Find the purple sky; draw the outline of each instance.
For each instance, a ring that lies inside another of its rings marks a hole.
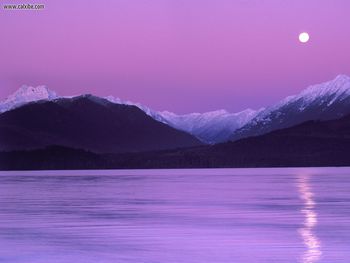
[[[0,99],[4,98],[23,84],[34,85],[44,84],[61,95],[92,93],[103,96],[110,95],[145,104],[157,110],[165,109],[181,113],[197,111],[201,112],[223,108],[232,111],[238,111],[248,107],[257,108],[273,103],[284,97],[298,92],[309,85],[332,79],[340,73],[350,75],[350,0],[150,0],[67,0],[51,1],[41,0],[47,7],[42,11],[10,11],[0,10]],[[311,40],[305,45],[298,42],[298,34],[303,31],[310,32]]]

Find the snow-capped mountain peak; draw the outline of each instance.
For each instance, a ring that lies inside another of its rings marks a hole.
[[[257,119],[263,119],[267,116],[272,112],[282,108],[290,104],[298,102],[299,106],[299,110],[302,111],[309,105],[313,103],[323,103],[328,100],[327,105],[329,106],[333,103],[338,99],[347,98],[350,94],[350,77],[346,75],[338,75],[336,78],[330,81],[310,86],[305,89],[298,94],[294,95],[288,96],[276,104],[266,108],[266,110],[261,112],[253,121],[257,121]]]
[[[26,85],[23,85],[14,93],[7,98],[6,101],[25,101],[29,102],[38,100],[47,99],[53,99],[57,97],[57,94],[53,91],[49,90],[46,86],[43,85],[35,87],[30,86]]]
[[[346,96],[350,95],[350,77],[349,77],[345,75],[338,75],[334,80],[327,82],[315,85],[313,85],[309,87],[296,96],[296,98],[304,98],[305,100],[312,101],[321,97],[326,96],[336,96],[336,97],[345,95]]]
[[[57,98],[57,94],[54,92],[50,90],[45,86],[43,85],[35,87],[30,86],[26,85],[22,85],[18,90],[8,97],[2,102],[0,104],[0,112],[4,112],[18,107],[23,105],[27,103],[43,100],[52,100]]]
[[[174,128],[182,130],[192,134],[204,142],[209,143],[225,142],[235,130],[241,127],[245,124],[259,112],[251,109],[249,109],[236,113],[230,113],[223,109],[221,110],[212,111],[204,113],[193,113],[180,115],[167,111],[160,112],[158,113],[163,121]]]
[[[340,74],[333,80],[336,82],[340,83],[349,82],[350,80],[350,76],[349,76],[345,74]]]
[[[350,77],[346,75],[338,75],[336,78],[330,81],[310,86],[303,90],[299,94],[287,97],[276,104],[267,108],[259,113],[258,115],[241,128],[236,131],[235,132],[232,137],[233,140],[263,134],[273,130],[285,128],[310,120],[326,120],[339,118],[350,113]]]

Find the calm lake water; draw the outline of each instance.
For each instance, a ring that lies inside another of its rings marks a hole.
[[[0,262],[41,263],[124,263],[223,263],[252,262],[265,263],[299,262],[304,263],[325,262],[329,263],[350,262],[350,168],[302,168],[298,169],[240,169],[194,170],[92,171],[0,172]]]

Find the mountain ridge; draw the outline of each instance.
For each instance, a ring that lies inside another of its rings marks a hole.
[[[89,94],[72,98],[61,98],[49,101],[42,100],[37,103],[30,103],[18,108],[0,114],[0,150],[18,150],[31,149],[53,145],[59,145],[102,153],[115,152],[127,152],[187,147],[202,144],[194,137],[155,120],[135,106],[112,103],[104,99]]]
[[[263,134],[273,130],[289,127],[308,120],[323,120],[339,118],[350,112],[350,77],[341,73],[334,79],[327,82],[309,86],[296,95],[288,96],[275,104],[256,111],[251,109],[247,109],[236,113],[231,113],[225,110],[219,110],[202,113],[192,113],[180,115],[169,111],[156,111],[142,104],[124,100],[111,96],[103,98],[91,95],[97,100],[97,98],[103,99],[115,104],[136,106],[149,116],[155,120],[170,126],[178,130],[186,132],[196,137],[203,142],[209,144],[213,144]],[[0,104],[0,114],[17,108],[30,103],[34,103],[40,101],[53,101],[64,98],[76,98],[90,95],[84,94],[76,96],[58,96],[55,92],[50,90],[45,86],[32,87],[24,85]]]
[[[309,120],[324,120],[337,119],[350,113],[350,77],[343,75],[338,75],[336,78],[330,81],[310,86],[300,92],[299,94],[287,97],[275,104],[266,108],[242,127],[236,130],[229,139],[234,141],[243,138],[260,135],[275,130],[290,127]]]
[[[234,130],[242,126],[251,118],[252,118],[256,111],[249,109],[236,113],[230,113],[225,110],[220,110],[203,113],[192,113],[180,115],[167,111],[160,111],[158,112],[142,104],[120,99],[120,98],[111,96],[103,97],[98,97],[91,94],[85,94],[73,96],[58,96],[56,92],[50,90],[45,86],[41,86],[35,87],[23,85],[22,87],[0,104],[0,113],[12,110],[25,105],[29,103],[33,103],[41,101],[53,101],[64,98],[74,99],[75,98],[92,96],[96,98],[104,99],[112,103],[126,105],[135,106],[142,110],[149,116],[156,120],[172,127],[178,130],[186,132],[196,137],[204,143],[217,143],[227,140]],[[189,129],[188,124],[193,127]],[[194,121],[196,124],[192,125]]]

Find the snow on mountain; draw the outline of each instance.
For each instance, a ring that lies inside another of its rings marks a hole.
[[[209,143],[217,143],[227,141],[234,131],[244,125],[258,113],[256,110],[248,109],[241,112],[235,113],[230,113],[225,110],[220,110],[203,113],[193,113],[182,115],[178,115],[174,113],[165,111],[157,113],[161,116],[159,119],[171,126],[177,129],[185,131],[195,136],[204,142]]]
[[[287,97],[276,104],[267,108],[259,113],[241,128],[235,131],[231,137],[232,140],[236,140],[241,138],[259,135],[278,129],[286,128],[310,120],[325,120],[336,119],[350,113],[350,77],[345,75],[339,75],[333,80],[308,87],[297,95]]]
[[[5,99],[4,101],[0,102],[0,113],[16,108],[28,103],[43,100],[52,100],[58,98],[56,93],[43,86],[32,87],[32,86],[23,85],[22,87],[21,87],[14,93]]]
[[[181,115],[166,111],[158,112],[151,109],[141,104],[123,100],[111,96],[103,98],[113,103],[137,106],[149,116],[158,121],[166,124],[174,128],[190,133],[206,143],[217,143],[226,141],[230,139],[235,140],[246,137],[263,134],[273,130],[289,127],[308,120],[326,120],[339,118],[350,113],[350,77],[343,75],[339,75],[334,80],[321,84],[310,86],[299,94],[285,98],[275,105],[256,111],[249,109],[236,113],[230,113],[225,110],[220,110],[203,113],[193,113]],[[25,85],[2,102],[0,104],[0,113],[16,108],[28,103],[45,100],[53,100],[61,98],[55,92],[51,91],[44,86],[33,87]],[[74,96],[64,98],[76,98]]]
[[[113,103],[132,105],[136,106],[142,110],[151,117],[156,120],[164,123],[172,127],[189,133],[195,136],[205,143],[215,143],[227,141],[234,131],[245,124],[257,114],[257,111],[249,109],[236,113],[230,113],[225,110],[220,110],[203,113],[193,113],[182,115],[178,115],[168,111],[157,112],[141,104],[122,100],[120,98],[116,98],[112,96],[109,96],[104,99],[106,99]]]
[[[122,99],[111,96],[109,96],[105,97],[105,99],[112,103],[128,105],[136,106],[137,107],[143,111],[148,115],[154,119],[160,122],[167,124],[166,120],[164,119],[163,118],[158,112],[151,109],[150,108],[139,103],[136,103],[129,101],[122,100]]]
[[[112,103],[128,105],[132,105],[138,107],[148,115],[158,121],[166,124],[172,127],[189,133],[195,136],[204,142],[209,143],[214,143],[226,141],[233,132],[242,126],[255,116],[256,111],[250,109],[237,113],[230,113],[224,110],[220,110],[206,113],[194,113],[183,115],[179,115],[167,111],[159,112],[153,110],[139,103],[124,100],[111,96],[107,96],[109,97],[101,98],[101,100],[105,99]],[[43,86],[33,87],[24,85],[22,87],[0,104],[0,113],[14,109],[28,103],[46,100],[52,101],[63,97],[58,97],[56,93]],[[64,97],[72,99],[83,96],[90,96],[88,95],[76,96]]]

